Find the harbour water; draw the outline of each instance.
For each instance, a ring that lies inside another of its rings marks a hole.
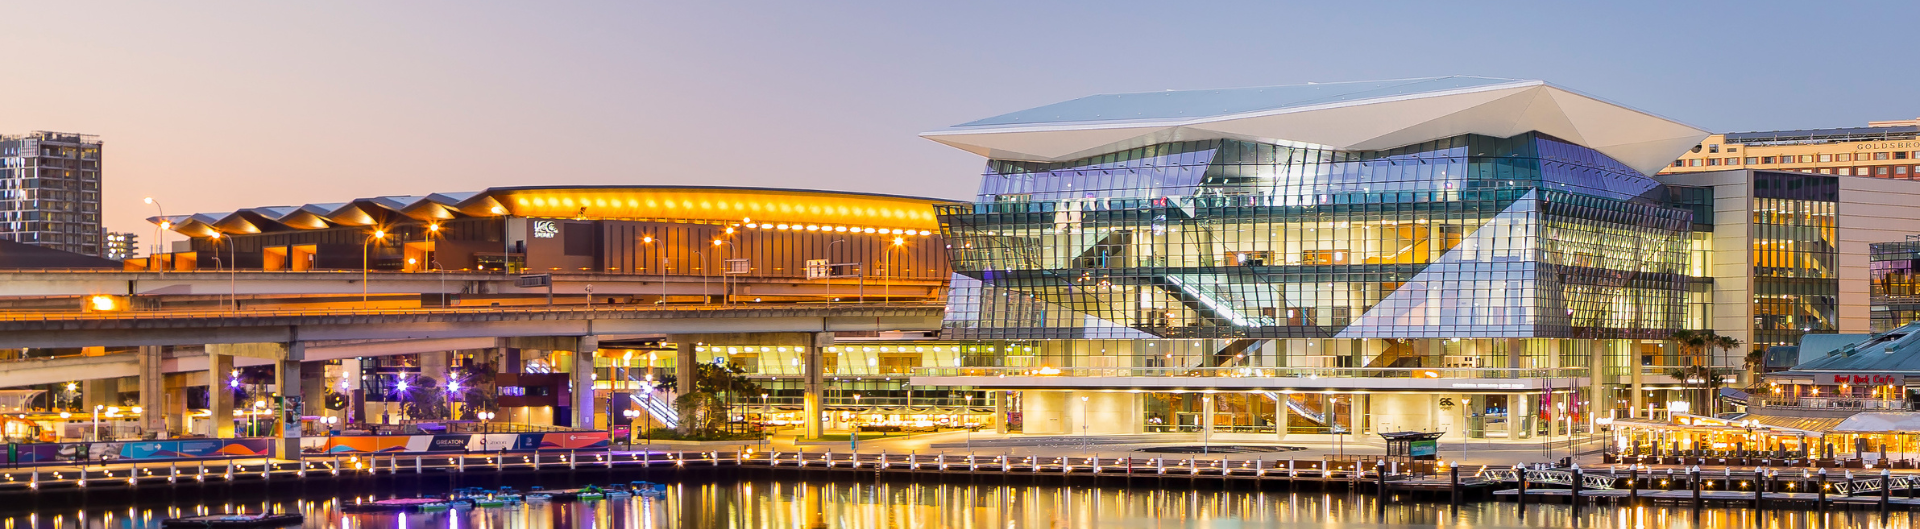
[[[234,512],[297,511],[307,516],[303,527],[320,528],[740,528],[959,529],[988,528],[1127,528],[1365,527],[1414,526],[1523,528],[1688,529],[1912,528],[1917,513],[1896,512],[1884,517],[1876,510],[1758,511],[1730,506],[1697,509],[1680,505],[1595,505],[1576,510],[1565,504],[1529,504],[1523,509],[1511,502],[1474,502],[1456,507],[1428,501],[1390,500],[1383,507],[1372,495],[1342,491],[1209,490],[1009,483],[921,483],[800,480],[758,477],[667,484],[664,495],[623,497],[594,501],[558,501],[444,511],[372,514],[343,512],[342,504],[397,497],[393,494],[359,497],[319,496],[218,504],[149,502],[40,508],[24,504],[0,505],[0,529],[158,528],[164,518]]]

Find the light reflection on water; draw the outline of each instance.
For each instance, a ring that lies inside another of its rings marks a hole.
[[[1874,510],[1818,512],[1784,511],[1758,513],[1742,508],[1720,507],[1697,511],[1667,504],[1634,508],[1588,507],[1576,514],[1566,505],[1529,505],[1523,517],[1515,504],[1480,502],[1453,509],[1444,504],[1390,500],[1383,511],[1371,496],[1344,492],[1274,492],[1026,485],[910,484],[745,480],[668,486],[666,496],[578,503],[562,502],[432,513],[384,514],[344,514],[337,507],[352,498],[292,501],[277,504],[201,505],[0,515],[0,529],[158,528],[165,517],[268,509],[301,509],[311,528],[389,528],[509,529],[534,528],[872,528],[934,529],[945,528],[1180,528],[1446,526],[1453,527],[1640,529],[1914,529],[1915,514],[1896,512],[1884,519]]]

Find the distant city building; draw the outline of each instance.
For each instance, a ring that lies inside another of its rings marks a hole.
[[[93,256],[103,256],[101,216],[101,143],[97,136],[82,134],[36,131],[22,135],[0,135],[0,239]]]
[[[105,246],[104,257],[115,260],[120,260],[138,257],[138,237],[135,233],[127,232],[106,233],[104,242]]]
[[[1844,176],[1864,176],[1895,179],[1914,179],[1920,175],[1920,119],[1870,122],[1868,127],[1727,133],[1710,136],[1662,170],[1662,174],[1686,173],[1730,169],[1759,169],[1806,172]]]

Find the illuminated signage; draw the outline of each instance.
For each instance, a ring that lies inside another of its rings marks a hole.
[[[537,220],[532,222],[533,234],[534,238],[553,238],[557,237],[559,230],[556,222],[551,220]]]
[[[1844,384],[1867,385],[1888,385],[1901,386],[1905,385],[1904,375],[1896,374],[1859,374],[1855,375],[1841,374],[1834,374],[1831,382],[1836,385]]]

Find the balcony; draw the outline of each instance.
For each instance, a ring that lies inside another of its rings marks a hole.
[[[1765,399],[1765,408],[1780,408],[1826,410],[1856,410],[1863,411],[1886,410],[1905,411],[1911,409],[1908,400],[1846,397],[1808,397],[1770,396]]]
[[[972,386],[993,388],[1232,389],[1291,390],[1309,391],[1374,390],[1507,392],[1586,386],[1587,368],[1518,369],[1500,368],[1344,368],[1308,367],[930,367],[913,369],[912,385]]]

